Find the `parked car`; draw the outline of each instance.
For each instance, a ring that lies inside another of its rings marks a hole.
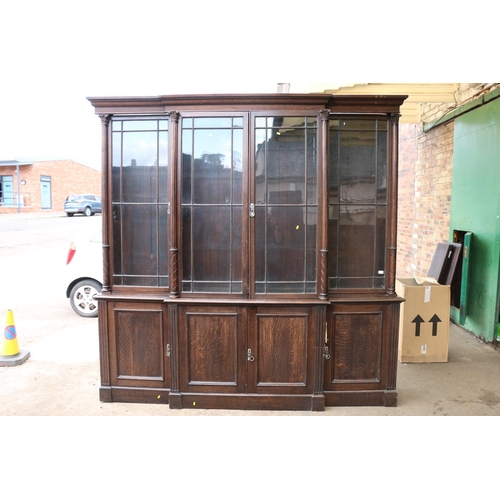
[[[76,313],[83,317],[96,317],[98,314],[98,304],[95,296],[102,290],[102,232],[100,224],[98,230],[94,224],[93,227],[82,230],[78,237],[71,242],[66,261],[67,282],[66,297],[69,298],[71,306]]]
[[[96,213],[102,213],[102,204],[100,196],[92,194],[72,194],[67,197],[64,204],[64,210],[67,216],[71,217],[75,214],[82,214],[86,216],[92,216]]]

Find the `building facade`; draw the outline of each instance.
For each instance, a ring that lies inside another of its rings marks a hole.
[[[71,160],[29,161],[5,160],[0,162],[0,214],[5,213],[52,211],[62,211],[66,197],[71,194],[90,193],[100,194],[101,188],[101,172]]]
[[[438,243],[447,242],[463,243],[464,235],[470,236],[470,246],[464,254],[469,261],[468,275],[460,277],[462,282],[452,288],[450,318],[484,341],[496,344],[498,340],[500,300],[500,93],[499,84],[458,84],[455,105],[439,103],[421,103],[421,122],[400,124],[399,198],[398,215],[398,256],[397,277],[427,276]]]

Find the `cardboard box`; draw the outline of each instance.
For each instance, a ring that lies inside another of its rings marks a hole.
[[[406,301],[401,304],[400,317],[398,353],[398,361],[406,363],[448,362],[448,356],[450,321],[450,286],[440,284],[430,278],[426,281],[417,280],[413,278],[396,279],[396,293]]]

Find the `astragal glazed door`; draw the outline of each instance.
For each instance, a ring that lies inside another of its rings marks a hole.
[[[213,116],[188,115],[181,118],[181,192],[182,294],[219,294],[254,298],[259,296],[291,294],[312,296],[317,293],[317,227],[318,205],[317,168],[317,118],[313,116],[292,116],[252,113],[220,114]]]

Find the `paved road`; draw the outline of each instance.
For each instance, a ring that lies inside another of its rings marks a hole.
[[[5,327],[6,312],[10,309],[13,313],[20,348],[30,350],[30,358],[21,366],[0,368],[0,375],[2,388],[1,395],[0,415],[50,415],[71,414],[71,410],[63,408],[67,404],[61,391],[67,391],[70,382],[65,374],[85,369],[92,365],[92,384],[96,384],[93,395],[98,399],[97,379],[98,353],[98,327],[96,318],[83,318],[74,313],[65,294],[68,283],[65,277],[66,260],[70,241],[89,225],[100,225],[101,216],[67,218],[63,212],[44,216],[24,214],[0,215],[0,259],[1,265],[0,310],[1,329]],[[64,365],[66,370],[58,371]]]
[[[70,243],[74,237],[89,225],[99,225],[101,221],[100,216],[66,218],[63,213],[50,217],[28,218],[0,215],[0,260],[1,264],[0,311],[1,322],[5,323],[5,315],[8,308],[13,311],[20,345],[29,347],[33,342],[47,339],[55,334],[66,334],[68,328],[79,328],[88,329],[91,325],[95,327],[96,321],[81,318],[73,312],[65,295],[67,285],[65,276],[67,255]]]

